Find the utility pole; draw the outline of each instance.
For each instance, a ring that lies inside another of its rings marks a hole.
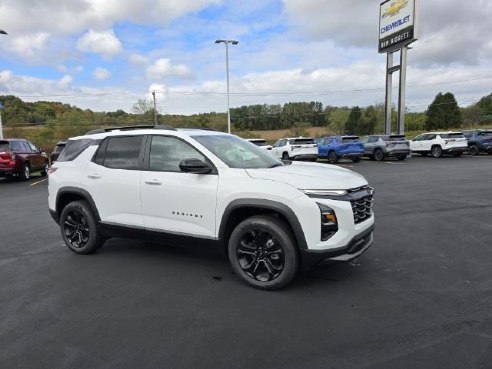
[[[154,112],[154,126],[156,126],[158,125],[157,116],[156,102],[156,98],[155,91],[152,91],[153,98]]]
[[[2,118],[2,111],[3,107],[1,103],[0,104],[0,139],[3,139],[3,135]],[[8,33],[2,29],[0,29],[0,34],[7,35],[8,35]]]

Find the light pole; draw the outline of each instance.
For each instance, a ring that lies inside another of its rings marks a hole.
[[[2,111],[3,107],[1,103],[0,104],[0,139],[3,139],[3,135],[2,118]],[[8,33],[2,29],[0,29],[0,34],[7,35]]]
[[[219,39],[215,41],[216,44],[223,43],[225,44],[226,48],[226,65],[227,87],[227,117],[228,129],[228,133],[231,133],[230,116],[230,103],[229,82],[229,63],[228,50],[228,46],[229,44],[236,45],[239,43],[237,40],[225,40]]]

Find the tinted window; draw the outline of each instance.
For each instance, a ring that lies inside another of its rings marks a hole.
[[[351,143],[358,142],[360,141],[359,137],[355,136],[351,136],[349,137],[343,137],[342,139],[342,143]]]
[[[465,136],[461,133],[451,133],[447,134],[440,134],[441,138],[462,138]]]
[[[58,153],[62,152],[65,146],[65,144],[57,144],[54,149],[53,152],[54,153]]]
[[[300,138],[298,139],[293,139],[289,140],[291,145],[295,145],[310,144],[314,144],[314,140],[310,138],[304,138],[300,139]]]
[[[269,143],[265,140],[255,140],[253,141],[249,141],[252,143],[258,146],[267,146],[268,144]]]
[[[0,141],[0,152],[10,151],[10,146],[8,141]]]
[[[93,160],[96,164],[101,165],[105,164],[104,163],[104,159],[106,152],[109,140],[110,139],[105,139],[101,144],[98,149],[95,155]]]
[[[376,136],[371,136],[373,137],[369,137],[367,142],[369,143],[373,143],[378,141],[378,137]]]
[[[79,140],[69,140],[66,145],[65,148],[60,155],[57,161],[61,162],[70,161],[74,160],[77,157],[88,147],[93,144],[97,144],[96,140],[90,139],[81,139]]]
[[[205,162],[205,157],[190,145],[182,140],[173,137],[159,136],[152,136],[149,165],[149,169],[153,171],[160,171],[181,172],[179,165],[182,160],[187,159],[198,159]]]
[[[29,151],[36,152],[38,152],[39,151],[37,147],[32,144],[31,142],[27,141],[23,142],[26,144],[29,149]]]
[[[134,170],[139,168],[139,161],[141,148],[144,136],[140,135],[139,136],[127,137],[129,136],[121,137],[111,137],[108,143],[104,160],[104,166],[109,168],[120,169]]]
[[[391,135],[388,140],[391,141],[401,141],[406,140],[406,137],[403,135]]]
[[[10,145],[12,151],[21,152],[25,152],[27,149],[28,148],[23,145],[22,141],[12,141],[11,140]]]

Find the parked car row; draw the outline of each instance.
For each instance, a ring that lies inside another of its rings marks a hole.
[[[319,158],[327,159],[329,163],[335,164],[341,159],[349,159],[356,163],[360,161],[362,157],[367,157],[371,160],[379,161],[393,158],[402,161],[414,153],[424,156],[430,155],[436,158],[446,155],[460,156],[466,152],[471,155],[477,155],[482,152],[492,154],[492,130],[471,130],[462,132],[431,132],[420,134],[411,140],[407,140],[404,135],[386,135],[380,134],[370,135],[362,139],[353,135],[345,135],[331,136],[313,139],[309,137],[287,138],[280,139],[271,147],[265,139],[250,139],[249,141],[271,152],[274,156],[283,160],[308,160],[315,161]]]
[[[38,148],[29,141],[24,139],[4,139],[0,141],[0,177],[5,177],[10,178],[15,176],[22,180],[29,180],[32,172],[40,172],[44,177],[47,173],[49,168],[49,160],[47,155],[43,150]]]

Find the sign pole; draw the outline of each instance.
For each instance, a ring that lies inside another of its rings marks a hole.
[[[385,134],[390,134],[391,132],[392,104],[392,95],[391,97],[392,89],[392,72],[390,71],[393,66],[393,53],[388,51],[387,56],[386,79],[386,87],[385,110]]]
[[[407,54],[408,46],[404,44],[400,51],[400,60],[399,83],[399,90],[398,113],[398,134],[405,134],[405,127],[404,123],[405,119],[405,109],[406,111],[405,103],[406,81]]]
[[[2,109],[0,106],[0,139],[3,139],[3,133],[2,118]],[[1,107],[1,103],[0,105]]]

